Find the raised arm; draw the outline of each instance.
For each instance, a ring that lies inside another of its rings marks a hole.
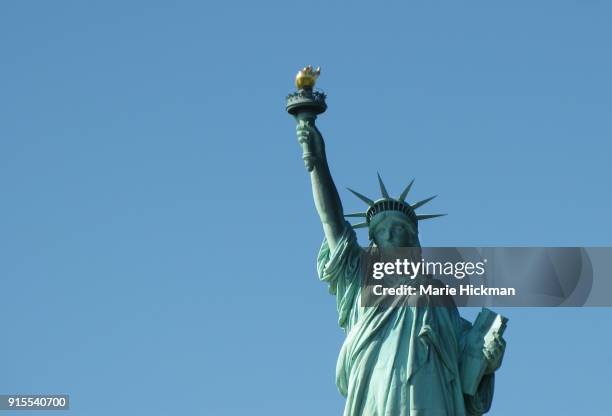
[[[300,120],[296,128],[299,142],[307,151],[306,155],[304,159],[306,167],[310,174],[315,205],[323,226],[324,233],[328,242],[330,250],[334,250],[343,232],[345,221],[343,215],[343,210],[340,198],[330,172],[326,157],[324,140],[321,134],[314,124],[310,124],[308,121]]]

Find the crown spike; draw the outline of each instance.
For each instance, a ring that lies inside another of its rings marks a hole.
[[[355,191],[349,188],[345,188],[348,190],[352,193],[357,197],[363,201],[370,206],[374,204],[374,201]]]
[[[379,173],[377,171],[377,176],[381,192],[382,197],[388,199],[390,198],[385,186],[383,182]]]
[[[423,205],[427,203],[436,197],[438,196],[436,195],[418,202],[413,205],[412,204],[412,209],[415,210]]]
[[[417,220],[418,221],[430,219],[443,216],[445,216],[448,214],[428,214],[426,215],[418,215],[416,216]]]
[[[405,199],[409,192],[414,182],[414,179],[412,179],[412,180],[407,186],[404,190],[399,197],[399,200],[403,202],[405,202]]]
[[[358,212],[356,213],[344,214],[344,217],[366,217],[366,212]]]
[[[352,227],[354,229],[360,228],[364,228],[368,226],[368,223],[366,222],[360,222],[362,223],[353,224]]]

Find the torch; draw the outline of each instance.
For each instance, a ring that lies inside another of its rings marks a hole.
[[[293,115],[298,123],[302,122],[314,128],[317,115],[323,113],[327,108],[325,100],[326,96],[323,92],[314,90],[315,83],[320,74],[320,67],[315,70],[309,65],[298,72],[295,81],[297,91],[286,96],[286,110],[289,114]],[[302,142],[301,144],[303,152],[302,158],[307,166],[312,166],[315,158],[315,155],[309,151],[308,143]]]

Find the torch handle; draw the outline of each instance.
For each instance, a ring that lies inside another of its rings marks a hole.
[[[314,168],[317,158],[317,154],[313,146],[316,146],[312,137],[308,137],[300,140],[300,143],[303,151],[302,158],[307,169],[310,173]],[[295,117],[298,123],[303,123],[309,126],[314,128],[315,126],[316,115],[312,113],[308,112],[299,112]]]

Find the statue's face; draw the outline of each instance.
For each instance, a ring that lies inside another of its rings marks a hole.
[[[385,215],[385,217],[376,222],[376,224],[372,230],[371,234],[376,246],[383,248],[386,247],[420,247],[417,231],[413,225],[404,219],[395,215],[378,214],[381,215]]]

